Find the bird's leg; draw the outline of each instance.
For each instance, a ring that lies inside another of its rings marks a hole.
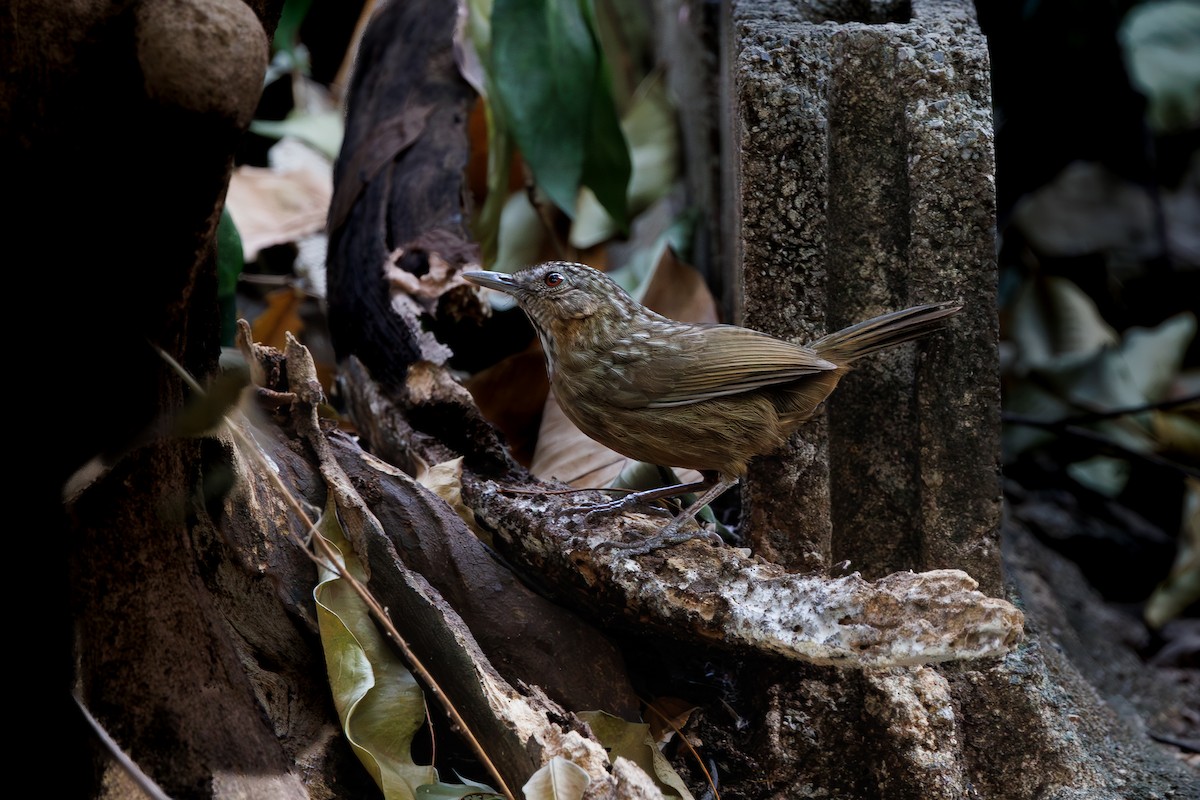
[[[722,476],[687,508],[677,516],[660,531],[654,535],[642,540],[633,542],[607,542],[598,546],[624,550],[630,555],[641,555],[668,546],[684,542],[694,538],[715,538],[717,543],[722,543],[717,534],[702,530],[696,531],[682,531],[683,526],[695,519],[695,515],[706,505],[712,502],[730,488],[737,484],[738,478],[729,479]]]
[[[623,497],[607,502],[572,507],[568,510],[583,511],[588,515],[613,513],[632,509],[658,500],[708,488],[712,483],[708,481],[699,481],[685,484],[678,484],[630,493]]]

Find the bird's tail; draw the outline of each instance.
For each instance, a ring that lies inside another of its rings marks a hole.
[[[828,335],[808,345],[822,357],[836,364],[843,365],[871,353],[921,337],[943,327],[947,318],[957,313],[962,306],[950,302],[921,305],[902,310],[890,312],[848,327]]]

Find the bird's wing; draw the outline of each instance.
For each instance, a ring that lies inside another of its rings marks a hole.
[[[628,353],[611,353],[614,365],[613,401],[625,407],[659,408],[686,405],[793,381],[804,376],[835,369],[836,365],[820,357],[810,349],[749,329],[726,325],[690,326],[657,338],[652,346],[635,348]]]

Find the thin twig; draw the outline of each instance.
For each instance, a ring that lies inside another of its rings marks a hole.
[[[717,784],[698,753],[684,734],[668,717],[651,703],[646,703],[647,710],[653,711],[663,722],[667,724],[678,737],[688,751],[695,760],[712,790],[715,800],[721,800]]]
[[[320,533],[315,523],[262,453],[256,442],[240,427],[250,422],[240,410],[241,425],[235,425],[227,416],[224,421],[225,426],[249,455],[260,464],[260,474],[266,475],[273,482],[285,501],[309,531],[309,539],[327,561],[321,561],[310,551],[306,543],[296,540],[310,559],[334,573],[346,582],[360,598],[419,678],[429,687],[468,743],[499,785],[502,793],[509,800],[516,800],[503,777],[463,717],[451,703],[446,693],[416,655],[395,626],[384,608],[365,587],[338,562],[338,555]],[[203,388],[176,360],[160,348],[156,347],[161,355],[195,391],[204,394]]]
[[[76,689],[72,693],[72,698],[78,706],[88,723],[105,747],[113,757],[122,767],[142,792],[153,800],[172,800],[169,796],[160,788],[116,742],[89,710]]]
[[[1060,418],[1053,421],[1047,421],[1048,424],[1063,425],[1081,425],[1120,418],[1158,410],[1168,410],[1195,403],[1200,404],[1200,394],[1176,398],[1106,411],[1089,412]]]
[[[1049,421],[1010,412],[1002,412],[1002,419],[1005,423],[1043,429],[1095,445],[1099,450],[1108,452],[1130,461],[1138,461],[1200,479],[1200,470],[1162,457],[1153,453],[1139,452],[1095,431],[1060,421]]]

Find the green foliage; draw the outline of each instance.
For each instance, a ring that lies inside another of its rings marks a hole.
[[[1156,453],[1164,444],[1154,422],[1164,419],[1192,424],[1186,416],[1166,412],[1114,413],[1141,408],[1165,400],[1182,369],[1186,351],[1196,332],[1196,318],[1191,314],[1178,314],[1152,329],[1132,328],[1119,335],[1102,319],[1093,302],[1071,281],[1053,276],[1026,283],[1012,305],[1012,337],[1021,357],[1010,369],[1006,398],[1007,411],[1049,423],[1045,427],[1007,426],[1004,432],[1005,457],[1011,462],[1024,453],[1056,440],[1056,426],[1074,418],[1107,441],[1134,453]],[[1126,460],[1097,456],[1067,464],[1067,472],[1078,482],[1111,498],[1123,491],[1130,471]]]
[[[1182,131],[1200,124],[1200,5],[1193,0],[1164,0],[1144,3],[1131,9],[1121,23],[1119,36],[1131,81],[1148,100],[1147,119],[1151,127],[1158,132]]]
[[[590,0],[551,2],[547,0],[497,0],[493,7],[490,70],[501,108],[517,145],[544,193],[569,216],[574,216],[579,187],[587,185],[622,229],[627,229],[626,192],[631,168],[629,151],[621,131],[605,59],[594,29],[594,13]]]
[[[218,297],[220,318],[221,344],[227,347],[233,346],[236,329],[237,312],[236,299],[237,282],[244,268],[244,252],[241,237],[228,209],[223,207],[217,231],[217,251]]]
[[[338,571],[322,565],[314,593],[318,614],[318,622],[334,703],[346,737],[387,800],[415,800],[419,798],[455,798],[467,795],[485,797],[495,794],[494,790],[480,783],[448,784],[440,782],[434,766],[417,764],[410,755],[413,738],[424,725],[427,714],[423,692],[415,678],[376,627],[363,600]],[[360,581],[366,581],[365,570],[353,552],[337,518],[336,508],[332,499],[318,524],[318,533],[340,555],[339,568]]]
[[[286,52],[294,55],[296,47],[300,39],[300,29],[312,5],[312,0],[285,0],[272,42],[272,52]]]
[[[693,796],[689,791],[681,778],[658,748],[651,735],[649,725],[642,723],[632,723],[601,711],[579,713],[579,717],[587,721],[592,731],[609,753],[610,761],[623,757],[633,761],[655,780],[666,799],[693,800]]]
[[[331,160],[336,159],[339,153],[344,133],[344,122],[341,112],[336,109],[319,109],[310,111],[299,110],[292,112],[285,120],[254,120],[250,125],[251,132],[269,138],[281,139],[289,136],[308,144]]]
[[[627,189],[631,171],[630,157],[614,100],[608,66],[596,34],[591,0],[552,3],[545,0],[496,0],[490,16],[490,45],[477,48],[492,91],[489,99],[498,122],[502,122],[528,164],[541,191],[568,216],[574,216],[580,187],[588,187],[622,231],[628,230]]]

